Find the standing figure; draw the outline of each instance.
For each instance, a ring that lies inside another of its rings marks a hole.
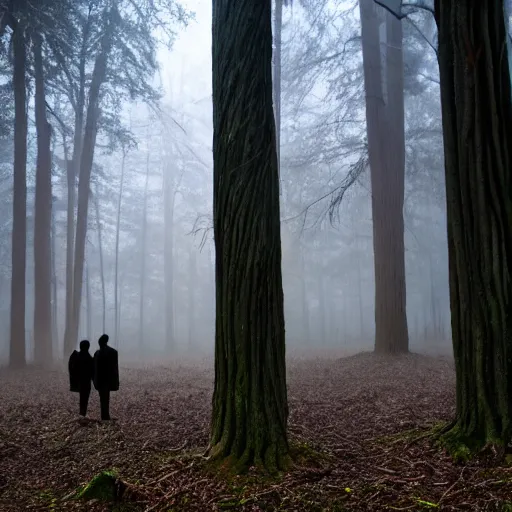
[[[80,343],[80,352],[75,351],[71,354],[68,365],[70,384],[70,391],[79,393],[80,401],[79,411],[81,416],[85,417],[87,413],[87,408],[91,390],[91,382],[94,377],[94,363],[93,358],[89,352],[90,344],[88,340],[82,340]]]
[[[101,415],[101,420],[110,420],[109,408],[110,396],[110,391],[119,391],[118,351],[107,345],[109,339],[108,335],[104,334],[99,338],[99,348],[94,355],[94,385],[99,394],[100,401]]]

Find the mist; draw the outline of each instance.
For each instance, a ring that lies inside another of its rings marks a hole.
[[[0,0],[0,337],[0,510],[173,511],[239,510],[244,511],[481,510],[512,511],[512,319],[511,314],[512,165],[511,2],[450,2],[413,0]]]

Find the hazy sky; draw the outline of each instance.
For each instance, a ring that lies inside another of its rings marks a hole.
[[[211,16],[212,0],[181,0],[182,5],[195,13],[195,18],[186,29],[180,31],[172,51],[161,50],[159,59],[162,64],[161,76],[168,101],[181,95],[180,91],[182,87],[185,101],[195,101],[211,96]]]

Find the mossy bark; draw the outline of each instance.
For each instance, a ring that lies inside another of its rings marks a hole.
[[[285,467],[288,458],[287,425],[288,414],[285,363],[285,342],[281,258],[279,188],[274,115],[272,101],[272,68],[271,0],[216,0],[213,5],[213,81],[214,229],[216,253],[216,300],[215,383],[211,432],[210,457],[230,460],[237,471],[252,465],[260,465],[273,472]]]
[[[436,1],[435,10],[439,33],[439,58],[445,154],[450,286],[453,344],[457,376],[456,416],[453,428],[446,433],[444,439],[452,448],[459,440],[472,451],[488,443],[507,443],[512,436],[512,339],[511,334],[512,266],[512,194],[510,141],[512,137],[512,112],[510,82],[507,58],[505,22],[502,2]]]

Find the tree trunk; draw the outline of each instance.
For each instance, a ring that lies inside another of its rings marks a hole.
[[[140,279],[139,298],[139,350],[142,352],[144,345],[144,307],[145,293],[146,271],[146,250],[147,228],[148,189],[149,185],[150,164],[149,163],[150,153],[148,148],[146,164],[146,171],[144,195],[141,234],[142,234],[141,241]],[[149,142],[149,136],[148,138],[148,144]]]
[[[34,285],[35,289],[34,318],[34,355],[35,363],[46,365],[52,362],[52,320],[51,299],[52,295],[51,284],[51,233],[52,211],[51,158],[51,127],[47,120],[42,50],[42,40],[40,34],[33,34],[33,43],[35,79],[35,114],[37,137],[37,158],[34,221]]]
[[[15,109],[14,148],[13,210],[12,243],[12,270],[11,293],[10,329],[10,367],[23,367],[26,363],[25,335],[26,263],[26,198],[27,122],[26,73],[26,43],[23,23],[19,21],[13,33],[13,53],[14,57],[13,70],[13,82]]]
[[[85,72],[87,47],[89,32],[89,19],[84,28],[82,36],[82,45],[79,63],[79,78],[78,95],[75,108],[75,119],[72,162],[67,161],[67,194],[66,271],[66,308],[64,342],[64,358],[75,348],[76,340],[72,339],[73,325],[73,296],[74,261],[76,186],[76,179],[79,174],[83,143],[84,115],[86,102],[85,98],[86,76]]]
[[[281,85],[282,65],[281,61],[282,51],[282,26],[283,4],[283,0],[275,0],[275,7],[274,32],[274,44],[273,59],[274,63],[273,68],[273,94],[276,136],[276,147],[278,166],[279,177],[280,175],[280,144],[281,122]],[[279,182],[281,187],[281,179]]]
[[[272,39],[271,0],[216,0],[213,5],[212,57],[213,75],[214,234],[216,250],[216,304],[215,371],[210,453],[213,458],[229,458],[236,470],[252,465],[261,465],[273,472],[284,467],[288,459],[287,422],[288,413],[285,362],[285,340],[281,258],[279,182],[272,94]],[[226,59],[225,55],[236,55],[237,59]]]
[[[189,349],[193,348],[195,344],[195,329],[194,329],[196,320],[195,307],[195,293],[197,282],[196,247],[192,243],[189,250],[188,295],[188,336],[189,338],[188,343]]]
[[[98,187],[96,186],[94,201],[95,207],[95,213],[97,229],[98,239],[98,245],[100,264],[100,273],[102,292],[102,332],[105,333],[106,329],[106,292],[104,270],[102,236],[101,223],[99,203],[98,194]]]
[[[71,324],[66,326],[67,335],[65,337],[70,345],[75,346],[77,342],[83,282],[85,246],[87,229],[88,211],[90,191],[90,182],[99,114],[99,103],[100,89],[106,78],[107,61],[112,45],[114,26],[114,7],[108,15],[108,19],[100,50],[95,62],[90,86],[83,145],[80,161],[80,170],[78,190],[78,204],[76,230],[73,281],[73,307]]]
[[[58,331],[58,288],[56,260],[56,232],[54,208],[52,203],[51,226],[51,251],[52,293],[52,327],[53,339],[58,347],[59,334]]]
[[[124,180],[126,153],[126,148],[123,148],[123,153],[121,165],[120,187],[119,192],[117,210],[116,230],[115,253],[115,280],[114,285],[115,305],[115,334],[114,338],[116,345],[118,344],[119,330],[119,318],[120,314],[119,309],[120,308],[119,301],[119,286],[118,282],[119,278],[119,248],[120,232],[121,214]]]
[[[371,171],[373,229],[375,281],[375,353],[408,353],[408,331],[407,327],[404,240],[404,221],[403,217],[405,153],[404,128],[402,31],[401,22],[371,0],[360,0],[361,25],[366,98],[366,113],[369,155]]]
[[[86,265],[86,309],[87,314],[86,321],[86,335],[88,340],[92,340],[92,301],[91,294],[89,266]]]
[[[310,332],[310,315],[309,310],[307,290],[306,281],[306,268],[305,261],[304,250],[301,243],[300,248],[300,278],[301,288],[302,310],[303,332],[303,342],[304,346],[309,346],[311,341]]]
[[[164,245],[164,272],[165,294],[165,309],[166,313],[165,320],[166,344],[169,354],[174,348],[175,335],[174,330],[174,237],[174,211],[177,189],[176,184],[173,188],[171,185],[172,181],[169,175],[169,169],[167,169],[164,178],[164,224],[165,228]]]
[[[442,2],[435,0],[435,10],[439,33],[439,58],[444,142],[452,332],[457,382],[455,427],[446,434],[446,441],[463,441],[470,450],[489,443],[509,443],[512,436],[512,269],[512,201],[510,141],[512,137],[512,110],[510,80],[505,47],[506,32],[502,2]]]

